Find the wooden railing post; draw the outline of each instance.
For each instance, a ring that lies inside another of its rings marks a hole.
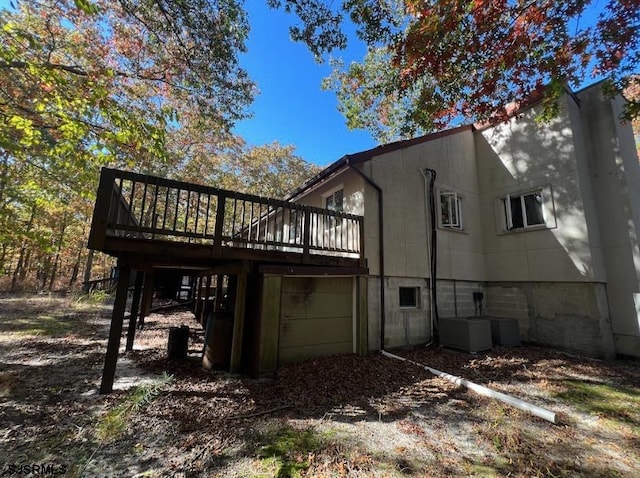
[[[220,255],[222,251],[222,237],[224,222],[225,215],[225,211],[226,195],[220,191],[217,196],[216,223],[215,221],[213,246],[215,255]]]
[[[366,267],[365,246],[365,234],[364,221],[364,217],[360,217],[358,221],[359,227],[359,259],[361,267]]]
[[[93,213],[91,228],[88,241],[88,246],[90,249],[103,250],[108,226],[112,194],[116,176],[116,171],[111,169],[103,168],[101,171],[99,185],[96,196],[96,200]]]
[[[305,206],[303,208],[303,259],[303,263],[307,263],[309,261],[310,249],[310,235],[311,215],[311,211],[309,207]]]

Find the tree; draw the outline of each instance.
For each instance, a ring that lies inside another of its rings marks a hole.
[[[306,179],[309,165],[293,154],[293,148],[275,144],[250,148],[230,131],[234,122],[244,117],[256,89],[239,63],[238,55],[245,50],[244,44],[249,28],[242,0],[24,0],[19,0],[0,13],[0,272],[16,289],[24,281],[34,282],[37,275],[39,288],[50,289],[64,277],[64,285],[81,277],[86,251],[86,241],[100,166],[116,167],[265,194],[282,194],[281,188],[293,181]],[[235,176],[246,166],[247,170],[242,180]],[[269,184],[268,171],[279,176]]]
[[[603,78],[606,94],[621,92],[638,81],[640,14],[637,0],[609,0],[593,15],[599,2],[592,0],[343,0],[340,11],[329,9],[330,2],[319,0],[284,0],[277,3],[298,14],[304,27],[295,27],[296,38],[307,43],[316,56],[329,53],[333,49],[342,47],[345,38],[340,26],[346,13],[357,27],[357,35],[368,45],[369,53],[362,61],[335,70],[326,85],[337,92],[341,109],[351,127],[368,127],[379,139],[386,140],[392,136],[405,137],[449,126],[462,118],[467,121],[500,120],[508,116],[507,105],[524,103],[534,97],[544,97],[545,116],[551,116],[557,111],[557,100],[567,84],[574,87],[589,79]],[[640,102],[631,98],[624,116],[629,119],[640,115]],[[318,21],[307,12],[311,9],[324,16],[327,22]]]
[[[159,173],[173,169],[178,157],[172,140],[179,132],[206,130],[211,140],[228,135],[233,122],[245,116],[245,108],[253,100],[254,86],[238,62],[238,53],[243,52],[248,26],[241,0],[196,0],[188,2],[165,0],[51,0],[47,1],[21,0],[0,13],[0,264],[15,286],[33,269],[39,274],[40,287],[51,287],[70,247],[74,252],[79,244],[85,243],[100,166],[110,166]],[[76,254],[73,268],[83,260]]]

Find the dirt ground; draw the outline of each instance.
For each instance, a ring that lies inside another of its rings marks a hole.
[[[489,353],[472,356],[433,347],[394,352],[415,361],[507,393],[557,413],[559,423],[553,424],[439,378],[413,364],[394,360],[376,353],[366,357],[336,356],[283,367],[274,378],[256,379],[201,369],[202,334],[188,310],[172,309],[150,316],[136,339],[134,351],[120,356],[114,394],[98,395],[111,308],[85,300],[40,296],[23,298],[0,297],[0,476],[273,477],[305,476],[322,477],[463,477],[640,477],[640,362],[631,360],[611,362],[591,360],[536,347],[497,348]],[[184,325],[193,327],[187,361],[167,360],[166,348],[169,326]]]

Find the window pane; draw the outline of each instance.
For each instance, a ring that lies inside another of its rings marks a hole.
[[[326,197],[326,209],[333,210],[334,208],[334,197],[333,195]]]
[[[460,217],[460,199],[455,192],[443,192],[440,194],[441,210],[441,225],[446,227],[461,228]]]
[[[522,207],[521,202],[521,196],[510,197],[511,214],[511,218],[512,222],[511,227],[514,228],[523,228],[524,226]]]
[[[344,211],[343,191],[342,189],[335,192],[331,195],[326,198],[326,208],[333,211],[342,212]]]
[[[450,203],[451,219],[450,224],[453,226],[459,226],[459,219],[458,214],[459,202],[456,194],[454,192],[450,197]]]
[[[534,193],[524,196],[525,209],[527,222],[527,225],[533,225],[544,224],[543,210],[542,203],[542,193]]]
[[[413,287],[399,287],[399,303],[400,307],[418,307],[418,294],[419,288]]]
[[[334,195],[335,210],[341,212],[344,210],[343,203],[343,191],[342,189],[340,190],[335,192]]]
[[[450,196],[446,194],[441,194],[441,225],[446,226],[450,224]]]

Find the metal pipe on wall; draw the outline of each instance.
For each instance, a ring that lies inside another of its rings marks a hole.
[[[366,181],[371,186],[376,190],[378,199],[379,239],[379,250],[380,296],[381,321],[380,328],[380,350],[384,350],[385,344],[385,303],[384,282],[385,278],[384,263],[384,238],[383,234],[384,230],[383,223],[383,196],[381,187],[359,169],[352,164],[348,155],[346,161],[347,166],[354,171]]]
[[[425,197],[426,201],[425,208],[425,222],[430,225],[431,230],[427,227],[428,258],[430,269],[430,282],[431,322],[431,340],[434,340],[433,331],[434,333],[434,325],[437,331],[439,319],[437,304],[437,292],[436,288],[437,270],[437,238],[436,217],[435,192],[434,187],[436,176],[436,171],[429,168],[420,171],[425,181]]]

